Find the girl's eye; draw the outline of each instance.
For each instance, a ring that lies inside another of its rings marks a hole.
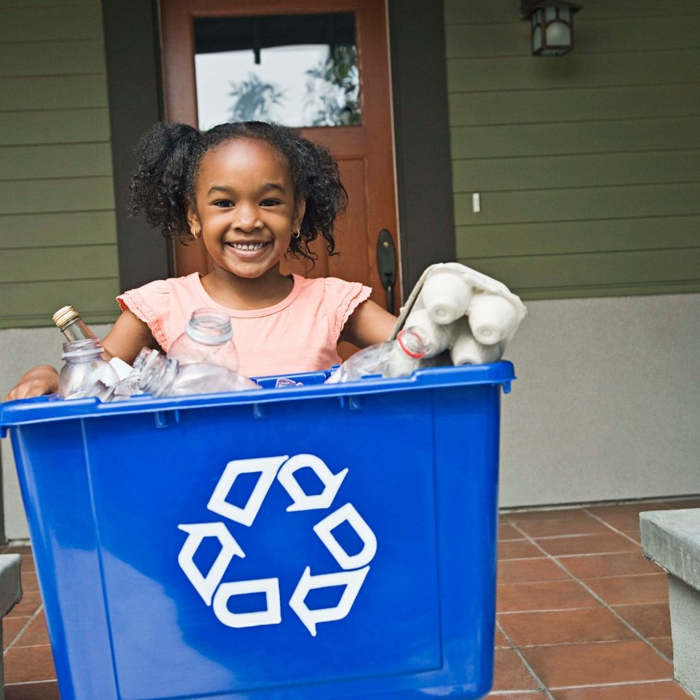
[[[225,199],[221,199],[219,200],[215,200],[212,204],[217,207],[224,208],[230,207],[233,206],[233,202],[231,200]]]
[[[282,203],[280,202],[282,201],[275,199],[266,199],[261,202],[262,207],[263,206],[276,206]]]

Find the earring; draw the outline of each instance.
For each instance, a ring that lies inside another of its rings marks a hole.
[[[292,232],[292,236],[294,239],[298,239],[301,237],[301,233],[300,230],[296,230],[298,231]]]

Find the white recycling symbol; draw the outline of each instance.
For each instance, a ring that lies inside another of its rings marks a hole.
[[[223,581],[226,570],[234,557],[245,558],[245,553],[223,521],[177,525],[188,535],[178,555],[178,564],[206,605],[211,607],[216,618],[224,625],[235,628],[279,624],[282,620],[279,579],[275,577],[251,580]],[[207,504],[207,509],[229,520],[247,526],[252,526],[270,488],[276,479],[293,501],[286,512],[330,509],[349,470],[333,473],[323,460],[311,453],[236,460],[228,462]],[[313,530],[340,567],[340,571],[312,574],[309,566],[305,567],[288,604],[313,637],[319,623],[340,620],[348,615],[370,568],[369,564],[377,552],[377,542],[375,534],[353,505],[349,502],[337,508],[314,525]],[[259,472],[257,481],[244,506],[240,507],[228,502],[227,498],[238,475]],[[332,608],[309,608],[305,601],[311,590],[343,586],[342,596]],[[228,604],[232,596],[263,592],[265,599],[265,609],[253,612],[231,612]],[[206,572],[202,571],[193,559],[205,538],[217,538],[220,549]],[[350,555],[333,534],[333,530],[343,523],[350,525],[362,543],[361,551]],[[311,468],[323,485],[321,493],[307,494],[294,475],[301,468]]]

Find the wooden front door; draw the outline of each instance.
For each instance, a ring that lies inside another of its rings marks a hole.
[[[306,276],[335,276],[365,283],[373,288],[373,299],[384,307],[391,302],[396,310],[400,303],[400,271],[394,170],[387,23],[384,0],[160,0],[166,120],[208,128],[216,123],[253,118],[286,123],[307,138],[327,146],[338,162],[342,180],[350,198],[347,210],[336,223],[337,256],[328,256],[321,241],[312,246],[319,258],[312,268],[307,261],[290,258],[284,264],[285,272],[293,271]],[[323,72],[324,86],[336,92],[324,95],[314,116],[291,116],[292,107],[285,111],[284,102],[293,85],[296,44],[318,44],[319,31],[328,56],[338,55],[338,61],[302,70],[304,81]],[[390,232],[396,248],[396,280],[389,299],[380,279],[377,254],[378,236],[384,228]],[[207,272],[206,253],[200,244],[175,245],[176,273]],[[289,52],[287,64],[267,82],[253,74],[256,66],[271,65],[273,58],[269,50],[276,42]],[[222,64],[207,79],[207,63],[218,51],[221,55],[233,51],[252,63],[244,70]],[[354,60],[359,92],[349,97],[344,108],[338,111],[338,93],[350,93],[346,80],[349,73],[341,64],[343,56]],[[203,98],[213,82],[216,90],[234,105],[222,115]],[[274,118],[266,119],[263,109],[265,100]]]

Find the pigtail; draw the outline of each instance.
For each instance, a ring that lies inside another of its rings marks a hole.
[[[347,207],[347,193],[341,182],[337,163],[325,147],[302,138],[297,137],[297,152],[299,160],[297,173],[299,194],[306,199],[306,209],[300,230],[300,236],[291,240],[290,251],[312,260],[316,257],[308,245],[320,234],[325,240],[329,255],[333,255],[335,251],[334,224],[336,217]]]
[[[201,153],[201,136],[199,131],[188,125],[157,123],[140,140],[136,149],[138,164],[130,184],[130,210],[132,214],[143,213],[147,221],[162,232],[165,236],[178,238],[183,241],[191,240],[187,219],[188,204],[193,198],[193,173]]]

